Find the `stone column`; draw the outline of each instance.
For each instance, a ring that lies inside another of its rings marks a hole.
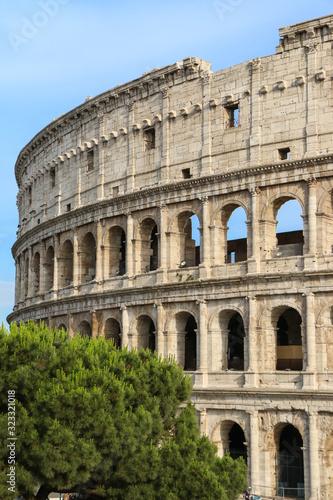
[[[135,102],[131,102],[128,106],[128,124],[127,147],[127,156],[128,160],[127,167],[127,174],[126,185],[127,191],[132,191],[135,187],[135,159],[134,136],[133,132],[132,127],[135,121]]]
[[[251,119],[250,124],[250,134],[248,142],[250,160],[250,164],[254,165],[256,164],[260,164],[261,160],[261,129],[262,125],[261,120],[261,100],[264,96],[259,92],[261,80],[261,58],[252,59],[250,67],[251,86],[249,99],[250,101],[250,115]],[[243,113],[241,109],[239,113]]]
[[[260,270],[260,251],[259,228],[259,220],[258,205],[260,190],[256,187],[251,189],[250,188],[251,200],[251,247],[249,244],[249,237],[248,240],[248,273],[258,273]]]
[[[20,261],[20,257],[17,257],[15,261],[15,305],[19,303],[20,302],[21,294],[21,274]]]
[[[129,323],[128,310],[125,304],[122,304],[120,308],[122,312],[122,325],[121,332],[122,330],[121,344],[121,348],[124,349],[124,347],[128,346]]]
[[[164,325],[164,309],[161,301],[154,305],[157,307],[157,349],[156,349],[158,356],[164,357],[164,329],[163,331]]]
[[[317,414],[314,412],[310,412],[308,417],[309,435],[309,457],[310,479],[310,500],[318,500],[320,497],[320,476],[319,453],[318,431],[317,428]]]
[[[97,196],[99,200],[104,198],[104,153],[105,143],[101,137],[104,136],[105,122],[105,116],[103,111],[99,111],[97,115],[98,119],[99,127],[98,153],[98,173],[97,192]]]
[[[91,324],[92,338],[94,338],[98,337],[98,322],[97,315],[95,310],[92,310],[91,313]]]
[[[29,259],[28,272],[27,281],[28,279],[28,289],[27,298],[30,298],[32,295],[32,287],[33,283],[32,276],[32,246],[30,246],[28,252]]]
[[[166,235],[167,229],[167,208],[163,203],[159,208],[159,235],[160,233],[159,242],[159,248],[160,252],[159,259],[159,266],[162,271],[166,273],[167,267],[167,239]]]
[[[76,129],[77,135],[77,143],[79,146],[76,151],[75,152],[74,156],[76,160],[74,166],[73,164],[73,169],[76,173],[75,190],[75,208],[77,208],[81,206],[81,170],[82,152],[82,148],[80,147],[82,139],[82,137],[81,124],[79,124]]]
[[[126,273],[129,277],[133,275],[133,243],[132,241],[134,236],[133,233],[133,219],[130,212],[129,212],[125,215],[127,215],[127,219],[126,240]]]
[[[306,295],[306,337],[307,357],[306,370],[311,372],[316,371],[316,342],[315,319],[315,296],[312,292]]]
[[[247,371],[246,380],[247,385],[257,386],[258,359],[257,358],[257,334],[256,330],[257,322],[257,306],[256,297],[248,297],[248,330],[247,335],[248,357],[248,367]]]
[[[59,234],[56,234],[54,238],[54,268],[53,285],[53,289],[54,291],[58,291],[59,287],[59,262],[60,258],[59,241]]]
[[[200,277],[207,277],[210,269],[210,242],[209,219],[209,202],[208,197],[204,197],[201,199],[202,203],[202,232],[201,230],[202,239],[200,243],[201,248],[200,249],[202,253],[201,256],[201,261]]]
[[[318,69],[317,66],[317,49],[316,47],[317,43],[313,37],[314,33],[312,28],[310,27],[309,38],[304,47],[307,60],[306,61],[306,66],[307,76],[305,84],[306,100],[306,107],[307,111],[305,125],[305,156],[313,156],[318,154],[318,132],[317,109],[317,103],[318,101],[316,93],[316,87],[321,84],[313,77]]]
[[[306,253],[307,253],[304,257],[304,265],[305,269],[316,269],[317,261],[317,223],[316,219],[317,201],[317,183],[316,179],[312,178],[308,180],[308,200],[307,207],[308,205],[307,214],[307,232]]]
[[[201,176],[209,175],[211,171],[211,129],[210,108],[209,104],[210,96],[210,88],[211,76],[207,73],[202,79],[203,84],[202,87],[203,109],[202,110],[202,143],[201,166]]]
[[[199,303],[199,362],[199,370],[202,371],[207,372],[208,365],[207,362],[207,343],[208,339],[207,332],[207,305],[205,300],[200,300]]]
[[[258,412],[253,410],[250,414],[250,448],[249,452],[250,466],[250,483],[253,492],[256,492],[261,484],[259,477],[260,473],[259,460],[260,453],[259,452],[259,427]]]
[[[169,149],[170,145],[169,142],[170,125],[168,116],[169,108],[169,89],[165,87],[162,91],[162,124],[162,148],[161,169],[160,178],[161,182],[165,182],[169,180]]]
[[[78,236],[78,232],[77,227],[75,230],[74,228],[73,241],[73,287],[77,287],[79,283],[79,271],[80,273],[79,264],[79,257],[80,259],[79,253]]]
[[[103,279],[102,268],[103,255],[102,254],[102,233],[103,231],[102,224],[101,220],[97,221],[96,222],[96,271],[95,280],[98,282],[102,280]]]
[[[207,411],[208,410],[204,409],[200,411],[200,436],[207,435]]]

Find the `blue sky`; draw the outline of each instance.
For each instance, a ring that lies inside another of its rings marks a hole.
[[[12,310],[14,289],[14,265],[10,249],[16,238],[17,221],[16,198],[17,188],[14,175],[14,165],[20,150],[41,129],[55,118],[82,103],[89,94],[93,96],[140,76],[146,71],[182,60],[186,57],[195,56],[211,62],[213,72],[250,59],[275,53],[275,48],[279,41],[278,28],[333,13],[331,0],[282,0],[275,2],[260,0],[170,0],[162,2],[146,0],[121,2],[96,0],[1,0],[0,35],[1,70],[0,87],[0,137],[1,153],[0,184],[2,207],[0,215],[0,324]]]

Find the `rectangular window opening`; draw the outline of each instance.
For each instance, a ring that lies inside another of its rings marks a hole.
[[[113,197],[116,197],[119,193],[119,186],[116,186],[112,188],[112,193]]]
[[[231,128],[238,127],[239,125],[239,108],[238,104],[232,104],[234,105],[226,106],[225,108],[227,116],[226,128]]]
[[[71,211],[71,203],[70,203],[66,205],[66,209],[68,213],[69,212]]]
[[[92,171],[94,168],[94,150],[89,150],[87,153],[87,169],[88,171]]]
[[[191,178],[191,173],[189,168],[184,169],[182,171],[182,175],[184,179],[188,179]]]
[[[32,202],[32,190],[31,185],[28,189],[28,202],[30,206]]]
[[[285,160],[290,158],[290,148],[283,148],[278,150],[279,155],[279,159],[281,160]]]
[[[55,168],[52,168],[50,171],[50,184],[51,188],[55,187],[56,179],[56,175]]]
[[[144,141],[144,146],[146,152],[155,148],[155,128],[153,127],[154,128],[145,129],[143,133]]]

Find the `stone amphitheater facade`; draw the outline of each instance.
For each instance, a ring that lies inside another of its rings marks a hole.
[[[193,400],[196,404],[201,429],[217,445],[219,455],[229,450],[232,456],[244,455],[249,467],[249,485],[263,495],[313,498],[333,498],[333,142],[333,15],[282,28],[276,53],[212,73],[209,63],[194,57],[144,74],[139,78],[92,98],[48,124],[20,153],[15,168],[18,187],[19,228],[13,250],[16,267],[15,308],[8,321],[44,320],[52,327],[68,327],[69,332],[111,338],[120,346],[153,348],[163,357],[172,355],[192,376],[194,385]],[[277,211],[290,200],[297,200],[302,210],[303,229],[277,234]],[[228,220],[239,206],[246,214],[247,238],[228,239]],[[200,244],[193,236],[191,224],[195,215],[200,221]]]

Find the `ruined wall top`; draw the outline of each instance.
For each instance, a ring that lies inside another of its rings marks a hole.
[[[279,30],[280,40],[280,44],[277,48],[277,53],[279,53],[297,48],[301,46],[308,46],[309,42],[320,42],[325,37],[332,38],[333,28],[333,15],[329,15],[323,17],[314,19],[289,26],[280,28]]]

